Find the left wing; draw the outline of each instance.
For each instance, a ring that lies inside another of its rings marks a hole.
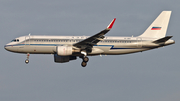
[[[112,29],[114,23],[116,19],[117,18],[114,18],[111,23],[107,26],[108,27],[97,34],[94,35],[86,39],[72,45],[74,46],[81,49],[89,49],[93,47],[95,45],[100,41],[103,40],[105,34]]]

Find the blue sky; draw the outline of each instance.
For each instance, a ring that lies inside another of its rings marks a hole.
[[[180,89],[180,78],[179,45],[178,47],[180,35],[179,32],[180,17],[179,8],[180,1],[174,0],[135,0],[85,0],[87,1],[79,0],[17,0],[0,0],[0,36],[1,55],[0,60],[0,101],[38,101],[40,100],[47,101],[51,100],[56,101],[93,101],[151,101],[179,101]],[[163,10],[171,10],[172,14],[167,33],[167,35],[172,36],[176,43],[173,45],[139,53],[125,55],[107,56],[95,56],[91,57],[86,68],[80,67],[81,59],[63,64],[54,63],[53,55],[30,55],[30,62],[27,66],[24,62],[26,58],[26,54],[20,54],[8,52],[4,49],[4,45],[11,41],[14,38],[31,33],[33,35],[85,35],[90,36],[95,34],[104,29],[110,23],[113,18],[117,18],[117,19],[111,31],[106,34],[108,36],[137,36],[143,33],[152,22]]]

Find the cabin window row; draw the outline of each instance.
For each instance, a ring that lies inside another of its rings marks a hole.
[[[99,42],[110,43],[131,43],[133,41],[101,41]]]
[[[36,42],[79,42],[81,40],[33,40]]]
[[[82,40],[33,40],[36,42],[80,42]],[[104,40],[106,41],[101,41],[99,42],[106,43],[132,43],[134,41],[123,41],[117,40],[119,41],[109,40]]]

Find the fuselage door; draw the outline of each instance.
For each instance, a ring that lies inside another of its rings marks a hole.
[[[29,36],[25,36],[25,45],[30,45],[30,34]]]

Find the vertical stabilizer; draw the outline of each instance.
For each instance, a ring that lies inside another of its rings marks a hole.
[[[171,11],[162,11],[161,13],[154,21],[146,30],[143,34],[138,37],[144,37],[157,38],[161,38],[166,36],[166,33],[168,26],[171,14]]]

